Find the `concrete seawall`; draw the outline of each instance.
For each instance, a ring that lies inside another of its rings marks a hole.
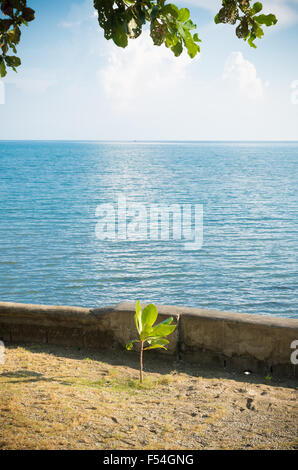
[[[241,371],[248,369],[255,373],[266,374],[277,376],[297,376],[297,366],[291,364],[290,357],[292,352],[291,343],[298,338],[298,320],[270,316],[252,315],[203,309],[168,306],[157,306],[159,313],[158,322],[172,315],[178,324],[175,332],[169,337],[170,343],[168,351],[160,354],[165,354],[206,367],[215,367]],[[17,343],[36,342],[102,350],[113,349],[123,350],[127,341],[136,338],[136,330],[134,320],[135,304],[126,303],[95,309],[75,307],[35,305],[0,302],[0,341]]]

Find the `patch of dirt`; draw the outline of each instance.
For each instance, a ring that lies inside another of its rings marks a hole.
[[[144,358],[145,379],[143,385],[138,384],[138,357],[132,353],[104,353],[47,345],[28,345],[21,347],[10,345],[6,350],[6,363],[0,367],[0,449],[298,449],[298,427],[297,391],[294,380],[283,381],[220,371],[203,370],[181,362],[173,363],[169,355],[158,359],[148,351]]]

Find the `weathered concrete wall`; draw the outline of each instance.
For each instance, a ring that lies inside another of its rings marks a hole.
[[[297,372],[294,365],[289,361],[292,352],[291,345],[292,341],[298,338],[298,320],[268,316],[241,314],[229,312],[220,312],[215,310],[189,309],[194,311],[185,311],[180,320],[180,326],[182,358],[202,364],[216,365],[230,369],[246,369],[263,374],[295,376]]]
[[[213,310],[166,306],[157,306],[159,313],[158,321],[162,321],[169,316],[173,316],[178,324],[176,331],[171,335],[169,349],[166,353],[187,361],[197,363],[199,367],[219,367],[240,370],[248,369],[254,372],[282,376],[293,376],[297,374],[295,367],[290,361],[292,341],[298,339],[298,319],[285,319],[269,316],[240,314]],[[0,339],[6,342],[33,342],[103,349],[113,348],[122,350],[127,342],[137,336],[134,320],[135,305],[131,303],[122,303],[116,306],[93,309],[74,307],[34,305],[0,302]]]
[[[36,305],[0,302],[0,339],[7,342],[35,342],[62,345],[71,345],[81,347],[89,347],[99,349],[123,349],[128,341],[136,338],[136,329],[134,319],[135,305],[130,303],[124,303],[114,306],[95,309],[89,309],[77,307]],[[177,331],[171,335],[171,342],[168,349],[168,354],[175,354],[177,347]],[[169,316],[162,312],[164,307],[160,307],[157,321],[162,321]],[[177,318],[177,314],[173,313],[173,316]]]

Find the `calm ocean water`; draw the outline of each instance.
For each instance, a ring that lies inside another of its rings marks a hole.
[[[85,306],[102,306],[125,301],[151,301],[155,303],[192,306],[287,317],[297,317],[296,300],[297,278],[297,230],[298,212],[297,189],[298,143],[107,143],[85,142],[0,142],[0,300],[30,303],[59,304]],[[152,241],[124,242],[101,241],[95,238],[95,211],[98,204],[116,202],[118,195],[124,192],[129,201],[163,204],[204,204],[204,244],[200,251],[186,251],[181,241]]]

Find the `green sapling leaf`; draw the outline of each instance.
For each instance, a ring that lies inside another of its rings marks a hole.
[[[158,314],[157,307],[153,304],[148,304],[143,310],[141,317],[142,327],[142,331],[149,330],[155,322],[157,318]]]
[[[133,346],[134,342],[135,343],[141,342],[138,340],[133,340],[131,341],[126,344],[126,348],[127,350],[131,350]]]
[[[135,320],[137,330],[139,334],[141,334],[142,328],[141,318],[142,312],[141,308],[140,301],[137,301],[136,305],[136,309]]]

